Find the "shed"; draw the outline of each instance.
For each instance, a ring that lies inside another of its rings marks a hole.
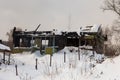
[[[7,46],[3,44],[0,44],[0,52],[3,52],[3,59],[2,60],[5,65],[6,61],[6,58],[5,60],[6,57],[5,58],[6,53],[7,51],[9,56],[8,58],[8,62],[7,60],[8,64],[10,64],[10,53],[11,49]],[[0,63],[2,63],[1,61]]]

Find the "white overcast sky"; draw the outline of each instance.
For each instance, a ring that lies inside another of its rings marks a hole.
[[[110,12],[103,12],[102,9],[100,9],[103,4],[103,1],[105,0],[0,0],[0,39],[7,40],[6,32],[7,32],[15,26],[17,27],[21,27],[24,31],[25,29],[29,30],[33,30],[38,26],[36,25],[41,24],[41,28],[40,26],[39,30],[52,30],[53,28],[58,29],[64,29],[68,28],[69,20],[69,15],[71,15],[71,29],[76,28],[80,29],[78,28],[81,26],[97,24],[110,25],[116,17],[115,17],[114,13]]]

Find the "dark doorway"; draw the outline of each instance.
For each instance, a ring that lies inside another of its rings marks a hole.
[[[78,47],[79,45],[79,39],[77,38],[67,38],[67,46],[73,46]]]

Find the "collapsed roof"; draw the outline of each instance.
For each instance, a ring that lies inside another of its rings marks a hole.
[[[98,32],[98,31],[101,26],[102,25],[94,25],[92,26],[88,26],[81,28],[80,27],[80,32]]]
[[[79,34],[79,36],[83,34],[99,34],[101,31],[102,30],[101,25],[96,25],[96,24],[92,26],[79,27],[81,28],[79,29],[74,30],[74,29],[66,31],[61,31],[64,32],[67,34],[71,33],[75,33],[76,35],[76,32],[78,36]],[[56,33],[55,32],[55,34],[56,34]]]
[[[80,29],[76,29],[76,30],[73,29],[72,30],[56,30],[55,28],[53,31],[37,31],[34,33],[34,31],[16,31],[16,34],[20,36],[23,36],[23,35],[28,35],[28,36],[53,35],[54,32],[55,35],[63,35],[64,32],[65,34],[74,33],[76,34],[77,33],[77,35],[79,35],[79,36],[83,34],[95,34],[101,32],[101,25],[93,25],[93,26],[80,27]],[[76,33],[75,32],[76,32]]]

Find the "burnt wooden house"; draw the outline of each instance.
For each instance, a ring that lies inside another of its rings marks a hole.
[[[101,52],[101,50],[103,45],[104,39],[104,35],[103,37],[102,32],[101,25],[96,25],[92,26],[87,26],[83,28],[80,28],[79,32],[73,31],[63,31],[59,33],[58,34],[56,30],[50,31],[37,31],[37,30],[39,27],[39,25],[35,31],[16,31],[16,28],[13,29],[13,41],[14,47],[29,47],[29,48],[33,46],[38,47],[41,51],[46,49],[44,48],[47,47],[53,47],[57,50],[61,50],[62,49],[66,46],[76,46],[74,47],[82,46],[86,46],[88,45],[93,47],[93,49],[99,52]]]
[[[92,26],[87,26],[83,28],[80,28],[80,36],[81,46],[86,45],[84,46],[90,45],[88,46],[92,46],[92,50],[94,50],[98,53],[103,53],[104,40],[105,42],[107,40],[107,36],[103,35],[103,34],[102,30],[101,25],[94,25]]]
[[[63,33],[59,34],[57,34],[56,35],[55,30],[51,31],[37,31],[38,27],[35,31],[16,31],[16,29],[14,26],[13,33],[13,41],[14,47],[27,48],[36,47],[40,49],[42,51],[44,51],[46,47],[53,47],[53,45],[56,50],[60,50],[64,48],[66,41],[64,33],[62,34]]]

